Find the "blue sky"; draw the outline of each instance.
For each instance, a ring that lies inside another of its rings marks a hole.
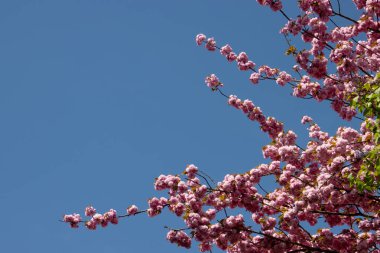
[[[303,115],[310,115],[326,130],[333,133],[338,125],[343,124],[327,104],[293,98],[289,87],[282,88],[271,82],[264,82],[258,86],[252,86],[248,79],[249,73],[238,71],[236,65],[229,63],[218,53],[211,53],[195,45],[194,36],[199,33],[214,36],[219,44],[229,43],[236,52],[245,51],[259,65],[266,64],[288,70],[293,64],[293,59],[284,55],[287,45],[278,32],[285,21],[281,16],[261,7],[254,1],[241,1],[237,4],[227,0],[194,1],[70,0],[63,1],[31,0],[0,1],[0,151],[0,195],[2,224],[0,228],[1,247],[4,252],[150,252],[179,252],[178,248],[165,240],[166,231],[162,226],[183,227],[183,221],[165,213],[154,219],[142,215],[121,221],[119,225],[93,231],[83,229],[73,230],[58,221],[64,213],[82,212],[85,206],[92,204],[101,212],[114,208],[121,212],[133,202],[144,209],[148,197],[165,195],[153,190],[153,179],[161,174],[180,174],[187,164],[194,163],[218,181],[226,174],[243,172],[263,162],[260,148],[270,140],[241,113],[226,104],[226,99],[209,90],[204,84],[204,76],[214,73],[225,83],[224,92],[253,100],[264,112],[284,122],[286,129],[294,129],[300,137],[300,143],[305,144],[306,130],[299,122]],[[268,181],[267,188],[274,186]]]

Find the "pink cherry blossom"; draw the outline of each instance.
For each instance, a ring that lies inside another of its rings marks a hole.
[[[286,128],[286,124],[272,116],[264,114],[263,110],[250,99],[241,99],[235,95],[226,95],[223,84],[214,73],[205,78],[206,85],[227,100],[227,104],[241,112],[270,138],[261,151],[265,162],[237,173],[226,174],[220,181],[215,181],[193,164],[187,165],[181,175],[159,175],[154,182],[155,190],[163,192],[164,196],[155,196],[149,199],[145,210],[139,210],[134,204],[128,207],[125,214],[119,214],[113,209],[99,214],[93,206],[87,206],[84,214],[89,217],[85,222],[77,213],[64,215],[62,221],[77,229],[81,223],[90,230],[95,230],[97,226],[106,227],[109,223],[116,224],[123,218],[145,213],[150,217],[155,217],[166,211],[183,220],[183,228],[168,228],[167,241],[188,249],[196,242],[200,252],[211,251],[215,247],[230,253],[271,252],[371,252],[380,253],[380,203],[378,191],[371,189],[361,189],[351,182],[350,177],[358,178],[364,182],[368,181],[368,175],[362,171],[368,154],[379,146],[372,129],[376,123],[376,117],[366,117],[357,128],[341,126],[333,133],[328,132],[309,116],[303,116],[301,122],[307,130],[308,140],[300,145],[297,133]],[[286,22],[281,31],[289,46],[287,54],[294,59],[295,65],[289,68],[295,75],[274,66],[260,65],[256,70],[256,65],[245,52],[235,53],[230,45],[218,46],[214,38],[201,34],[196,35],[196,45],[204,44],[208,51],[220,50],[221,55],[229,61],[236,61],[239,70],[248,71],[248,80],[255,85],[266,80],[292,89],[292,95],[297,98],[315,100],[322,103],[328,103],[341,119],[349,121],[358,115],[357,109],[350,104],[351,95],[365,86],[377,84],[376,73],[380,72],[380,26],[378,20],[380,13],[380,2],[375,0],[352,0],[359,12],[351,18],[345,13],[344,2],[335,3],[327,0],[297,0],[297,15],[291,18],[280,0],[257,0],[258,4],[267,7],[286,18]],[[366,168],[375,175],[371,178],[374,182],[380,180],[372,168]],[[230,140],[235,151],[246,152],[238,148],[239,144]],[[275,187],[267,187],[266,180],[272,180]],[[274,115],[280,119],[284,115]],[[300,40],[293,45],[295,39]],[[271,94],[258,94],[262,96]]]
[[[94,215],[96,213],[96,209],[94,207],[90,206],[86,207],[85,211],[85,215],[90,217]]]
[[[206,40],[206,36],[203,34],[198,34],[196,37],[196,42],[199,46],[200,45]]]
[[[136,205],[132,205],[128,208],[127,209],[127,214],[130,215],[135,215],[138,211],[138,207]]]
[[[214,74],[210,74],[212,75],[206,77],[205,82],[207,86],[213,90],[216,90],[218,86],[223,86],[223,84],[219,81],[218,77]]]

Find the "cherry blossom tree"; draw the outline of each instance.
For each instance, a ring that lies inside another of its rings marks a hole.
[[[64,215],[63,220],[75,228],[82,224],[92,231],[99,226],[106,227],[109,223],[117,224],[120,219],[144,213],[151,217],[157,216],[165,209],[184,220],[184,228],[168,228],[167,240],[187,249],[196,244],[200,252],[212,251],[214,247],[230,252],[380,252],[380,122],[379,118],[380,108],[380,0],[352,0],[357,9],[358,18],[351,17],[342,11],[343,1],[313,0],[298,0],[299,15],[293,18],[288,16],[281,0],[256,0],[260,5],[271,8],[275,13],[284,17],[286,23],[280,32],[288,44],[287,55],[295,59],[292,73],[265,65],[259,65],[244,52],[234,52],[230,45],[219,45],[214,38],[202,34],[196,35],[196,43],[210,51],[217,51],[230,62],[235,62],[240,71],[248,72],[249,82],[256,85],[265,80],[271,80],[281,86],[291,86],[295,97],[329,103],[338,116],[345,120],[362,120],[360,129],[340,126],[334,135],[329,135],[310,116],[304,116],[300,121],[307,127],[310,138],[305,148],[297,144],[297,135],[291,130],[287,130],[283,123],[267,115],[249,99],[241,99],[234,95],[226,95],[223,91],[223,83],[214,73],[207,76],[204,82],[211,90],[226,98],[228,104],[240,111],[259,126],[262,132],[268,135],[272,142],[262,148],[263,157],[270,159],[269,163],[261,164],[245,173],[225,175],[224,179],[217,183],[194,165],[188,165],[181,175],[160,175],[155,181],[155,190],[168,192],[165,197],[154,197],[149,200],[147,209],[141,210],[133,204],[120,214],[112,209],[104,214],[98,213],[92,205],[85,209],[86,221],[78,214]],[[264,177],[272,177],[277,187],[269,193],[259,184]],[[315,233],[310,232],[310,226],[319,227]],[[233,210],[241,214],[234,215],[228,214]]]

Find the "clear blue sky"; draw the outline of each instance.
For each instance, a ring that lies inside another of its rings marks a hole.
[[[268,115],[274,116],[284,122],[286,129],[294,129],[301,138],[300,143],[304,145],[306,131],[300,123],[301,116],[306,114],[314,118],[325,129],[332,133],[341,122],[327,104],[293,98],[289,87],[282,88],[271,82],[265,82],[258,86],[252,86],[248,79],[249,73],[238,71],[236,65],[229,63],[218,53],[211,53],[195,45],[194,36],[201,32],[215,37],[219,44],[228,43],[238,52],[245,51],[258,65],[265,64],[289,70],[294,60],[284,55],[286,44],[278,32],[285,19],[266,8],[260,8],[256,1],[202,0],[185,1],[81,0],[2,0],[0,4],[0,187],[1,216],[0,237],[2,252],[154,252],[180,252],[178,248],[165,240],[166,231],[162,226],[183,227],[183,221],[165,213],[154,220],[143,215],[121,221],[119,225],[93,231],[83,229],[73,230],[58,221],[64,213],[82,212],[85,206],[92,204],[101,212],[114,208],[121,212],[133,202],[144,209],[148,198],[162,195],[153,190],[153,179],[161,174],[176,174],[182,172],[187,164],[194,163],[217,180],[221,180],[225,174],[243,172],[263,162],[261,147],[269,142],[268,138],[240,112],[227,105],[225,98],[209,90],[204,84],[204,76],[214,72],[225,84],[225,93],[251,99]]]

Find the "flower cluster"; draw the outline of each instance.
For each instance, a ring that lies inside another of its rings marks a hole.
[[[64,215],[63,220],[63,221],[71,224],[69,225],[73,228],[77,228],[79,227],[78,225],[82,220],[80,214],[73,213],[75,214]]]
[[[170,230],[167,234],[167,240],[168,240],[172,243],[176,243],[177,245],[181,247],[190,248],[191,246],[191,239],[186,233],[182,231],[178,231]]]
[[[210,74],[212,75],[206,77],[205,80],[206,85],[214,91],[217,90],[218,86],[223,86],[223,84],[219,81],[218,77],[214,74]]]
[[[220,48],[220,51],[221,55],[225,56],[226,58],[229,62],[236,61],[237,63],[238,68],[243,71],[251,70],[255,70],[254,69],[256,65],[253,61],[250,60],[248,56],[245,52],[241,52],[237,55],[233,50],[230,45],[226,44]],[[207,38],[206,35],[202,34],[198,34],[196,37],[196,42],[198,45],[202,45],[205,41],[205,47],[210,51],[215,51],[216,47],[217,49],[216,42],[213,38]]]
[[[169,175],[160,175],[155,182],[155,189],[160,190],[168,190],[168,197],[153,197],[148,202],[149,207],[145,212],[151,217],[158,215],[165,208],[184,220],[185,229],[171,229],[167,235],[167,239],[181,247],[190,248],[193,240],[198,241],[200,252],[209,251],[214,246],[229,252],[277,252],[300,251],[367,252],[380,242],[378,232],[380,228],[380,202],[373,193],[359,194],[357,190],[351,186],[345,174],[350,173],[357,173],[362,153],[371,149],[374,145],[371,135],[364,123],[360,132],[348,127],[340,127],[335,135],[330,137],[308,116],[304,116],[301,122],[309,125],[310,140],[306,149],[302,150],[296,145],[297,135],[292,131],[281,131],[263,150],[263,155],[272,161],[267,164],[262,164],[242,174],[227,174],[221,182],[213,186],[200,173],[199,169],[192,164],[187,166],[183,173],[184,177]],[[93,218],[85,223],[87,228],[95,229],[98,224],[105,226],[108,220],[112,223],[119,218],[136,214],[138,209],[133,205],[127,209],[127,215],[116,216],[116,211],[111,210],[103,215],[97,214],[93,207],[86,207],[85,214]],[[257,187],[262,179],[271,175],[275,176],[279,184],[278,188],[264,196]],[[307,223],[311,226],[320,223],[321,219],[342,232],[334,234],[330,228],[320,229],[313,235],[306,231],[301,223]],[[247,112],[254,110],[255,106],[250,101],[238,102],[232,98],[240,109]],[[248,222],[242,214],[228,215],[227,210],[242,208],[252,214]],[[78,214],[64,216],[64,221],[75,227],[81,220]],[[258,224],[260,230],[254,230],[248,223]],[[191,230],[192,237],[188,236],[183,230]],[[345,227],[355,227],[349,230]]]
[[[130,215],[135,215],[138,211],[138,207],[136,205],[132,205],[128,208],[127,209],[127,214]]]
[[[247,55],[243,52],[238,54],[234,53],[230,45],[221,46],[220,52],[230,61],[236,61],[240,70],[253,70],[249,78],[252,83],[256,84],[263,80],[274,80],[281,86],[291,84],[294,90],[293,95],[302,98],[309,97],[320,101],[327,100],[331,101],[332,107],[344,120],[351,120],[356,114],[355,109],[349,106],[350,94],[367,82],[373,79],[373,73],[380,71],[380,49],[379,36],[380,26],[376,19],[380,12],[378,1],[353,1],[357,8],[364,11],[357,20],[341,13],[341,9],[335,11],[330,1],[326,0],[321,1],[307,0],[298,1],[300,13],[295,20],[285,15],[281,1],[266,0],[257,2],[261,5],[270,7],[273,11],[279,11],[289,20],[280,32],[287,37],[292,35],[300,37],[305,44],[311,44],[309,49],[298,50],[293,46],[289,47],[288,54],[293,55],[297,63],[297,72],[304,71],[307,78],[303,77],[298,81],[286,72],[263,65],[256,73],[254,68],[256,64],[249,60]],[[201,34],[196,36],[198,45],[205,43],[209,49],[210,40],[213,49],[218,48],[214,39]],[[333,19],[339,17],[348,22],[347,26],[337,26]],[[335,67],[335,73],[328,74],[329,63],[331,63],[331,69]]]
[[[228,174],[219,182],[215,183],[194,165],[188,165],[181,175],[160,175],[155,181],[154,186],[157,191],[167,191],[166,197],[154,197],[148,200],[148,209],[139,211],[136,205],[128,207],[125,215],[118,215],[114,209],[100,215],[91,205],[85,209],[85,214],[90,219],[84,222],[79,214],[65,215],[62,220],[76,229],[82,221],[88,229],[96,229],[97,225],[105,226],[109,223],[118,224],[118,219],[144,213],[153,218],[166,209],[183,220],[185,228],[176,229],[168,228],[167,241],[189,249],[195,240],[201,252],[211,251],[214,246],[231,253],[280,252],[367,252],[380,253],[380,197],[376,189],[368,188],[361,189],[351,182],[353,177],[364,181],[380,182],[380,174],[369,165],[368,169],[374,176],[369,178],[362,170],[362,165],[368,163],[367,154],[377,149],[379,140],[373,130],[376,119],[367,117],[358,130],[348,127],[339,127],[334,135],[327,134],[309,115],[302,117],[301,123],[307,126],[309,139],[304,149],[297,144],[297,136],[292,130],[286,131],[282,123],[272,117],[265,116],[260,108],[247,99],[243,101],[233,94],[228,97],[228,104],[241,111],[252,121],[258,122],[261,130],[269,135],[271,142],[262,148],[263,157],[269,161],[239,174]],[[196,36],[196,43],[211,51],[218,50],[230,62],[236,62],[239,70],[252,72],[249,78],[254,85],[263,80],[271,80],[282,86],[289,84],[293,89],[293,96],[301,98],[312,98],[318,101],[330,101],[332,109],[343,119],[350,120],[357,114],[356,109],[351,106],[351,94],[376,81],[373,74],[380,71],[380,25],[377,19],[380,14],[380,2],[373,0],[353,0],[358,10],[363,10],[357,20],[343,14],[340,7],[336,10],[329,0],[298,0],[300,15],[294,19],[287,17],[281,0],[256,0],[260,5],[267,6],[285,16],[288,21],[280,31],[288,40],[290,36],[299,36],[306,45],[310,44],[310,49],[298,50],[292,45],[286,53],[295,57],[296,64],[292,69],[300,76],[298,80],[283,70],[263,65],[257,68],[245,52],[235,53],[230,45],[218,47],[214,39],[201,34]],[[205,78],[206,85],[214,91],[223,86],[218,77],[213,74]],[[269,192],[262,186],[263,178],[275,179],[277,187]],[[343,18],[348,26],[339,26],[332,21],[336,18]],[[314,233],[305,228],[317,226]]]
[[[103,214],[95,213],[95,209],[94,209],[91,207],[87,207],[86,210],[86,216],[91,216],[92,218],[88,221],[85,224],[86,227],[91,230],[95,230],[97,226],[98,225],[102,225],[100,226],[105,227],[109,224],[108,223],[114,224],[118,224],[118,219],[117,212],[113,209],[111,209],[107,212]],[[94,211],[90,213],[87,212],[88,209],[93,209]]]
[[[256,107],[253,103],[253,102],[247,99],[243,101],[236,96],[231,94],[228,100],[228,104],[240,110],[247,115],[248,118],[253,121],[257,121],[260,125],[261,130],[268,133],[269,137],[273,139],[274,138],[283,130],[283,124],[275,119],[276,118],[270,117],[266,118],[259,107]]]

